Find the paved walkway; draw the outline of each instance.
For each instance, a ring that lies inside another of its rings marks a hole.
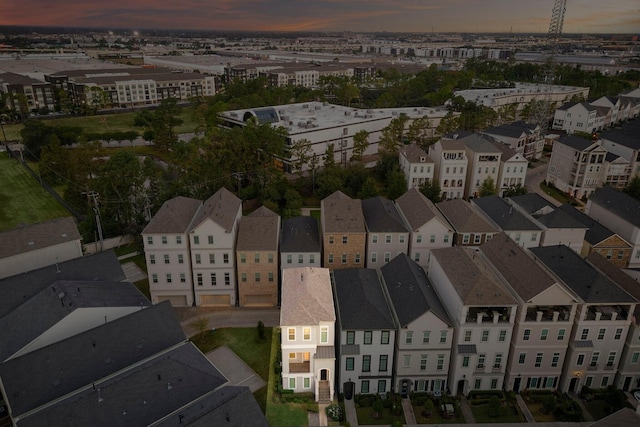
[[[139,268],[134,262],[130,261],[131,262],[126,262],[122,264],[122,268],[125,274],[127,281],[133,283],[147,278],[147,276],[142,269]]]
[[[594,420],[590,413],[586,408],[581,400],[578,395],[571,393],[569,393],[570,398],[578,404],[586,421],[593,422]]]
[[[193,321],[201,317],[206,318],[209,322],[208,327],[214,329],[226,327],[256,327],[259,321],[263,322],[265,326],[270,327],[279,326],[280,316],[280,310],[276,308],[248,308],[226,307],[191,307],[187,308],[174,308],[184,332],[187,337],[191,337],[199,331],[191,325]]]
[[[229,385],[238,386],[248,386],[252,393],[260,389],[266,385],[266,381],[255,372],[226,345],[223,345],[205,355],[212,363],[229,381]]]
[[[516,394],[516,401],[525,418],[527,422],[532,423],[536,423],[535,419],[530,411],[528,407],[522,398],[520,394]]]
[[[402,401],[402,406],[405,418],[405,421],[407,425],[412,425],[417,424],[414,411],[411,402],[409,398],[403,398]]]
[[[460,401],[461,407],[461,411],[466,422],[469,423],[475,423],[475,418],[472,411],[470,406],[465,396],[463,395],[462,394]]]
[[[344,402],[345,407],[346,419],[349,423],[351,427],[356,427],[359,425],[358,423],[356,410],[355,405],[354,399],[348,400],[345,399]]]

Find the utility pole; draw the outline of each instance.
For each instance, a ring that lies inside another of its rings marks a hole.
[[[84,192],[81,194],[87,194],[88,198],[92,198],[94,205],[93,209],[96,217],[96,222],[100,244],[100,252],[104,251],[103,250],[103,237],[100,218],[100,214],[98,204],[98,198],[99,194],[94,191]]]

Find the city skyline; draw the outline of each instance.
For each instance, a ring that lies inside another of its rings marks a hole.
[[[104,2],[93,0],[61,0],[54,2],[47,0],[23,0],[19,2],[0,1],[0,25],[80,27],[139,30],[148,29],[163,29],[287,31],[336,31],[375,32],[382,31],[399,32],[546,33],[550,22],[553,0],[532,1],[518,0],[399,0],[394,2],[378,0],[318,0],[310,4],[291,0],[216,0],[212,2],[190,0],[158,2],[150,0],[137,0]],[[608,3],[592,0],[568,0],[563,33],[640,33],[640,5],[637,0],[620,0]]]

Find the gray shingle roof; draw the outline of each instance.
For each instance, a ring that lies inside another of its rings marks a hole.
[[[282,223],[280,250],[284,253],[310,253],[321,251],[321,245],[319,229],[319,225],[316,218],[309,216],[303,216],[299,217],[286,219]]]
[[[0,258],[4,258],[76,240],[80,241],[81,237],[77,228],[75,221],[72,217],[65,217],[39,223],[28,225],[23,225],[7,231],[0,232]]]
[[[342,330],[362,330],[366,329],[387,330],[394,329],[393,317],[386,301],[376,270],[360,268],[351,268],[347,269],[338,269],[333,272],[334,288],[336,296],[335,304],[340,325]]]
[[[0,292],[2,296],[0,300],[0,319],[34,296],[54,282],[60,280],[104,281],[113,282],[125,280],[125,275],[113,250],[103,252],[71,260],[54,265],[45,267],[25,273],[13,276],[0,280]]]
[[[537,218],[539,222],[548,228],[580,229],[586,229],[587,227],[581,222],[570,215],[564,211],[559,209],[552,210],[553,211],[541,216]]]
[[[587,303],[634,303],[635,299],[581,257],[571,249],[563,245],[537,247],[529,249],[535,256],[559,277],[577,294]]]
[[[399,328],[404,327],[424,314],[430,311],[451,327],[452,323],[440,299],[423,269],[405,254],[400,254],[380,269],[384,284],[399,322]]]
[[[491,142],[493,138],[487,135],[483,135],[474,133],[474,134],[465,137],[460,139],[460,140],[465,146],[471,150],[476,153],[490,153],[499,154],[502,152],[496,148]]]
[[[238,235],[236,249],[238,251],[277,251],[278,247],[280,228],[279,230],[280,218],[277,214],[262,205],[261,207],[245,217],[241,218],[238,230]]]
[[[390,232],[401,233],[409,231],[403,221],[394,203],[391,201],[382,197],[375,197],[362,200],[362,209],[368,233],[369,232]]]
[[[604,208],[626,221],[637,227],[640,227],[640,201],[625,193],[608,186],[605,186],[595,191],[589,198],[589,201]]]
[[[233,228],[237,213],[241,207],[242,201],[226,188],[222,187],[205,201],[195,215],[188,229],[192,230],[202,223],[206,218],[210,219],[219,225],[229,233]]]
[[[571,134],[572,135],[562,135],[556,142],[556,143],[565,145],[570,147],[578,151],[583,151],[596,143],[589,139]]]
[[[515,305],[516,301],[503,286],[498,279],[487,266],[485,261],[475,254],[468,248],[457,246],[453,247],[432,250],[432,256],[436,258],[464,305],[475,306],[498,305]]]
[[[509,199],[511,202],[516,204],[520,207],[526,212],[532,215],[536,215],[536,213],[545,208],[550,209],[555,209],[555,206],[538,194],[536,193],[528,193],[526,194],[512,197]]]
[[[351,233],[366,233],[364,217],[361,204],[359,199],[352,199],[340,191],[337,191],[322,200],[321,205],[322,224],[324,228],[321,232],[326,233],[350,232]]]
[[[480,215],[471,204],[462,199],[455,199],[439,202],[436,206],[448,221],[458,233],[468,233],[473,232],[484,233],[497,232],[498,230]]]
[[[637,137],[640,135],[640,121],[634,120],[626,123],[619,127],[609,129],[602,132],[600,136],[601,139],[609,141],[634,149],[640,149],[640,138]]]
[[[329,270],[325,268],[302,267],[296,268],[284,269],[282,273],[282,298],[280,314],[280,326],[316,325],[320,322],[332,322],[336,320]]]
[[[55,281],[33,297],[25,301],[18,307],[0,319],[0,328],[3,332],[0,336],[0,361],[4,360],[17,352],[37,338],[77,309],[87,308],[122,307],[146,307],[152,304],[133,284],[126,282],[103,282],[69,281]],[[95,314],[101,319],[103,314]]]
[[[524,302],[528,302],[533,298],[558,283],[542,266],[537,263],[518,245],[504,233],[496,236],[489,241],[481,245],[479,248],[484,255],[505,279],[516,293]]]
[[[476,205],[483,212],[501,229],[506,231],[519,230],[540,230],[540,228],[520,212],[514,209],[503,199],[496,195],[492,195],[485,197],[477,198],[472,200],[472,204]]]
[[[156,213],[149,223],[144,229],[141,234],[166,233],[185,233],[188,229],[189,225],[197,211],[202,204],[200,200],[179,196],[166,201]]]
[[[585,234],[585,240],[592,245],[595,245],[615,235],[615,233],[600,223],[577,209],[573,206],[567,203],[566,203],[557,208],[581,223],[588,228]]]
[[[22,414],[39,406],[52,401],[153,355],[186,340],[185,336],[169,303],[165,302],[139,311],[11,360],[0,365],[0,377],[7,392],[7,398],[14,414]]]
[[[435,217],[437,217],[447,228],[451,227],[442,214],[431,201],[415,188],[411,188],[395,201],[398,208],[404,216],[411,230],[414,231],[418,229]]]

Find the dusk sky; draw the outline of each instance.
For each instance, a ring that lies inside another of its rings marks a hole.
[[[416,32],[547,32],[554,0],[290,0],[0,0],[0,25],[73,26],[137,30],[150,28],[172,29],[247,30],[282,31],[337,31],[348,30],[358,32],[389,31]],[[564,29],[564,33],[640,33],[640,0],[568,0]]]

